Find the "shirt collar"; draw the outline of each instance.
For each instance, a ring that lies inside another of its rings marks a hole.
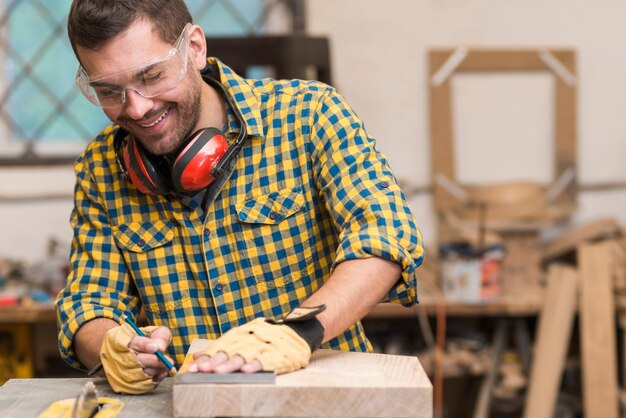
[[[213,57],[209,57],[207,62],[211,65],[217,65],[219,72],[219,80],[224,86],[228,94],[232,97],[233,101],[243,116],[246,123],[247,135],[259,137],[263,137],[262,121],[259,102],[252,86],[249,81],[236,74],[233,70],[224,64],[217,58]],[[234,132],[238,132],[240,128],[237,119],[232,112],[227,112],[229,131]]]

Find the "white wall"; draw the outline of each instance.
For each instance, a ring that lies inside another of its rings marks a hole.
[[[619,0],[580,1],[570,0],[388,0],[309,0],[307,4],[309,33],[330,36],[334,83],[358,112],[390,161],[398,177],[416,186],[430,184],[428,113],[427,51],[432,48],[457,46],[507,48],[574,48],[578,51],[579,137],[579,181],[584,185],[602,182],[626,182],[626,2]],[[539,181],[549,180],[551,171],[551,105],[547,103],[550,79],[542,76],[516,74],[514,83],[508,74],[498,77],[469,76],[455,80],[455,100],[458,166],[463,180],[485,181],[526,177]],[[71,167],[48,171],[0,169],[0,255],[30,260],[44,257],[47,239],[53,236],[62,241],[69,241],[71,233],[68,223],[71,198],[34,202],[26,201],[9,203],[1,197],[37,194],[71,194],[73,179]],[[609,192],[581,192],[575,223],[579,223],[603,216],[614,216],[626,225],[626,189]],[[431,242],[435,234],[430,195],[418,194],[410,199],[427,241]],[[485,163],[485,147],[504,154],[506,173],[496,158]]]
[[[563,0],[393,0],[386,2],[371,0],[315,0],[307,2],[309,33],[329,36],[331,40],[334,83],[354,107],[389,158],[398,177],[418,186],[430,184],[427,53],[430,48],[454,48],[460,46],[480,48],[574,48],[578,54],[579,144],[578,163],[580,184],[587,185],[602,182],[626,182],[626,3],[618,0],[585,1]],[[552,177],[551,152],[552,104],[546,102],[549,82],[540,76],[517,74],[518,82],[512,83],[503,76],[468,76],[455,82],[456,142],[457,167],[461,181],[487,181],[505,177],[496,160],[483,164],[487,152],[506,152],[505,140],[510,152],[504,159],[507,170],[532,180],[547,181]],[[626,224],[626,189],[609,192],[582,192],[579,201],[580,208],[573,220],[576,224],[602,216],[613,216]],[[422,227],[427,242],[435,233],[430,196],[421,194],[410,199]],[[485,91],[492,104],[491,113],[485,112]],[[513,99],[509,103],[501,99],[509,95]],[[522,107],[525,96],[530,106]],[[493,118],[477,117],[482,112]],[[475,138],[484,131],[486,138]]]
[[[46,256],[48,248],[47,244],[50,239],[54,239],[62,243],[69,244],[72,232],[69,223],[69,218],[72,207],[72,194],[74,183],[73,168],[68,166],[53,168],[28,168],[12,169],[6,168],[0,169],[0,258],[8,258],[22,260],[30,262],[40,260]],[[42,199],[35,199],[38,195]]]

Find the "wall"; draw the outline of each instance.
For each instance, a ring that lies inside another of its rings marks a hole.
[[[72,206],[72,194],[74,183],[73,167],[62,167],[54,168],[24,168],[16,169],[4,168],[0,169],[0,258],[12,258],[31,262],[42,259],[48,253],[48,240],[54,239],[69,247],[72,232],[68,222]]]
[[[315,0],[307,3],[309,33],[329,36],[332,42],[332,58],[334,82],[364,120],[368,129],[378,140],[379,146],[389,158],[398,177],[415,186],[430,184],[427,53],[430,48],[455,48],[459,46],[482,48],[573,48],[578,52],[579,148],[578,157],[579,181],[583,186],[606,182],[626,182],[626,125],[624,115],[626,107],[626,28],[626,3],[615,0],[592,2],[564,0],[435,0],[396,0],[384,3],[374,0]],[[489,77],[469,76],[455,82],[456,150],[457,166],[462,181],[494,181],[526,178],[539,181],[549,181],[551,177],[551,102],[546,104],[549,81],[538,75],[515,74]],[[626,224],[626,189],[603,192],[581,192],[578,211],[573,221],[579,224],[603,216],[613,216]],[[430,194],[416,194],[410,200],[428,242],[435,234]],[[503,167],[492,157],[494,153],[505,162]],[[515,82],[506,77],[517,77]]]
[[[310,34],[330,36],[334,83],[358,112],[390,161],[398,177],[409,185],[408,191],[430,184],[428,109],[427,50],[438,47],[557,48],[574,48],[578,51],[579,97],[579,181],[584,185],[606,182],[626,182],[626,119],[623,115],[626,110],[626,3],[615,0],[592,2],[565,0],[396,0],[384,2],[372,0],[311,0],[307,2],[308,24]],[[496,181],[527,177],[539,181],[548,181],[551,173],[551,105],[547,104],[550,80],[543,76],[514,74],[497,77],[468,76],[455,81],[458,142],[457,157],[464,180]],[[0,169],[0,255],[29,260],[44,257],[49,237],[69,242],[72,234],[68,224],[73,178],[71,167],[51,170],[26,170]],[[574,222],[580,223],[602,216],[614,216],[626,225],[626,190],[582,192]],[[427,241],[431,243],[435,233],[430,194],[411,193],[410,201]],[[5,199],[39,194],[60,195],[53,199],[38,201]],[[502,158],[484,158],[495,153],[502,153]]]

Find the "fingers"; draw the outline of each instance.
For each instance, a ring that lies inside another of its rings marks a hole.
[[[129,343],[128,347],[136,352],[136,358],[142,366],[143,372],[147,375],[152,377],[155,382],[159,382],[167,375],[168,371],[166,367],[158,358],[154,353],[158,351],[165,352],[171,339],[171,331],[165,327],[158,327],[150,333],[150,337],[134,336]],[[170,357],[166,356],[170,363],[175,364]]]
[[[251,362],[246,364],[241,367],[241,372],[246,373],[253,373],[258,372],[262,370],[262,366],[260,362],[257,360],[255,360]]]
[[[134,336],[131,340],[128,347],[140,353],[154,353],[157,351],[165,352],[171,339],[171,331],[167,328],[162,326],[157,328],[151,332],[150,337]]]
[[[220,351],[212,357],[199,353],[194,353],[194,361],[189,367],[189,372],[215,372],[216,368],[221,365],[229,361],[228,357],[225,353]],[[240,357],[241,361],[244,360]]]
[[[262,367],[260,362],[257,359],[247,364],[242,356],[235,355],[230,360],[224,352],[220,351],[211,357],[205,354],[199,353],[194,353],[194,362],[189,367],[189,372],[220,373],[230,373],[238,371],[246,373],[252,373],[261,371]]]
[[[161,373],[164,371],[168,371],[166,366],[160,361],[156,355],[148,353],[139,353],[139,351],[136,355],[137,362],[138,360],[141,365],[145,373],[151,376]],[[171,362],[169,363],[174,364],[173,360],[169,356],[165,357]],[[149,372],[151,368],[157,371],[154,373]]]
[[[160,326],[151,332],[150,338],[157,344],[160,351],[165,351],[169,345],[172,336],[171,332],[169,328],[162,326]]]

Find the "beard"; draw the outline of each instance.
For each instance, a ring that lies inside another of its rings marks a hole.
[[[179,100],[175,102],[165,102],[157,109],[152,110],[145,115],[145,119],[149,119],[166,111],[168,118],[175,118],[175,125],[174,129],[161,133],[149,135],[142,131],[141,127],[137,127],[137,121],[125,116],[120,116],[115,122],[134,136],[143,146],[147,151],[154,155],[166,155],[176,153],[184,143],[187,137],[191,135],[196,129],[200,116],[202,85],[203,81],[199,75],[193,72],[188,72],[190,84],[187,88],[188,93]]]

